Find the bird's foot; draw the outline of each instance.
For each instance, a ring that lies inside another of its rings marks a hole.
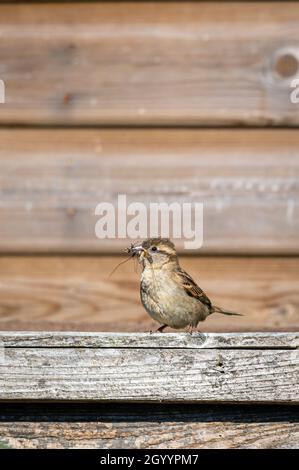
[[[186,332],[190,334],[191,336],[195,330],[196,332],[196,329],[193,325],[189,324],[186,329]]]

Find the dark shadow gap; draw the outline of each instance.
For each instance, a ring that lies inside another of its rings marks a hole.
[[[276,422],[299,423],[299,408],[295,406],[283,405],[222,405],[164,404],[143,404],[121,403],[102,404],[92,403],[87,404],[79,403],[0,403],[0,422],[121,422],[194,422],[220,422],[243,423]]]

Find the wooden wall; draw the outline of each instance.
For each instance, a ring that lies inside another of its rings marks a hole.
[[[129,240],[100,240],[95,237],[95,205],[102,201],[116,203],[118,193],[127,194],[129,201],[204,202],[204,245],[199,252],[182,258],[182,264],[216,303],[245,313],[243,318],[228,318],[216,315],[201,326],[202,331],[297,330],[299,322],[299,105],[291,102],[292,81],[299,76],[299,2],[219,1],[171,2],[8,2],[0,4],[0,77],[6,84],[6,101],[0,108],[0,329],[147,331],[153,325],[139,303],[138,276],[132,264],[123,265],[111,278],[109,274],[118,261]]]

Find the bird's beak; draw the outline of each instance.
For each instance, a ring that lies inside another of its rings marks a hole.
[[[148,251],[141,245],[136,245],[132,247],[132,250],[133,256],[137,256],[140,263],[144,258],[148,258],[149,256]]]

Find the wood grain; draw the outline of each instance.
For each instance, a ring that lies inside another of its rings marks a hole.
[[[72,257],[40,256],[34,257],[9,256],[0,258],[0,330],[115,331],[136,331],[145,332],[156,327],[141,305],[139,295],[139,273],[134,271],[133,263],[129,262],[123,265],[109,278],[109,274],[123,257],[91,256]],[[181,264],[206,292],[215,304],[236,311],[244,313],[244,317],[228,317],[224,315],[214,314],[199,325],[199,330],[216,332],[231,331],[298,331],[299,321],[299,262],[299,258],[201,257],[181,257]]]
[[[62,404],[11,404],[6,404],[0,408],[0,429],[1,441],[9,448],[96,448],[109,449],[113,448],[132,449],[179,449],[190,448],[194,449],[217,448],[298,448],[299,437],[298,408],[283,406],[264,406],[192,405],[161,405],[115,404],[111,405],[89,404]]]
[[[172,125],[299,125],[299,108],[290,101],[291,82],[298,72],[299,4],[294,2],[284,2],[284,9],[276,2],[176,2],[175,6],[170,2],[130,2],[109,2],[85,4],[81,2],[71,9],[68,4],[20,4],[0,6],[1,61],[0,74],[8,89],[6,104],[1,108],[0,122],[4,124],[55,124]]]
[[[225,349],[127,348],[54,348],[48,347],[33,348],[29,347],[9,347],[4,349],[0,362],[0,374],[2,381],[0,392],[0,401],[25,400],[124,402],[184,402],[211,403],[215,402],[234,403],[299,403],[299,350],[237,349]]]
[[[2,130],[0,132],[0,252],[66,252],[70,253],[111,252],[118,253],[133,240],[119,238],[101,240],[95,237],[95,226],[100,217],[95,215],[95,207],[102,202],[109,202],[118,210],[117,198],[120,193],[126,195],[128,205],[132,202],[142,202],[148,209],[151,202],[204,204],[204,237],[201,253],[231,253],[288,254],[299,253],[299,169],[298,162],[299,134],[294,130],[112,130]],[[183,249],[182,242],[176,238],[178,249]],[[170,223],[170,236],[176,227]]]
[[[288,349],[295,349],[299,348],[299,333],[248,333],[210,333],[206,334],[200,333],[172,333],[168,334],[150,333],[114,333],[48,332],[10,332],[0,331],[0,344],[6,348],[22,348],[26,347],[35,348],[45,347],[50,348],[82,347],[95,348],[154,348],[167,349],[171,348],[180,349]]]

